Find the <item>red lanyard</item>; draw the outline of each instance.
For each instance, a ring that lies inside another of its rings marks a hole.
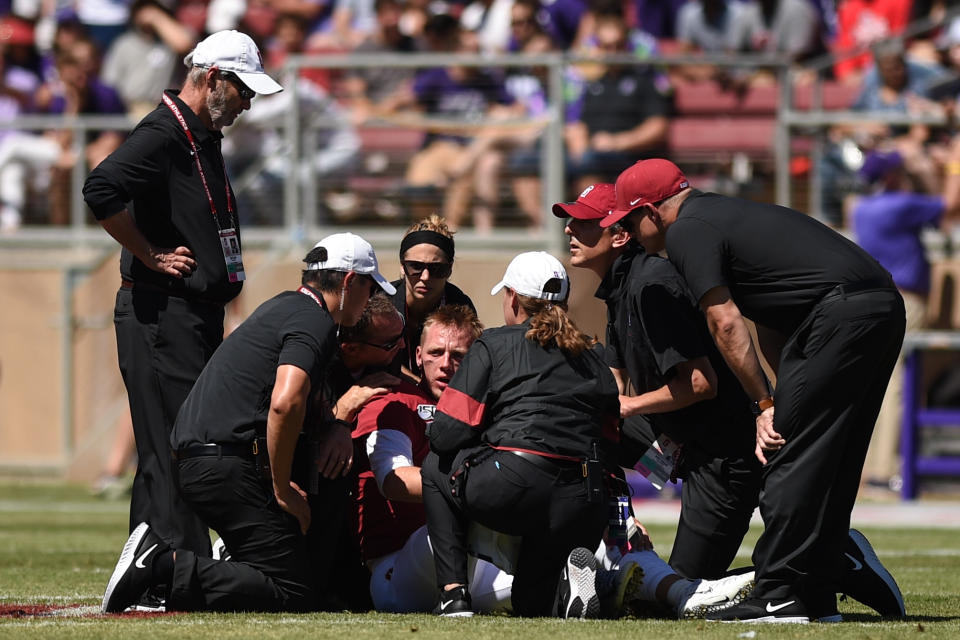
[[[326,306],[323,300],[319,297],[311,290],[304,286],[300,286],[297,291],[312,298],[320,307],[326,310]]]
[[[176,104],[165,92],[161,97],[165,105],[169,108],[180,124],[190,144],[193,156],[196,162],[198,172],[204,188],[213,217],[219,230],[221,230],[215,204],[207,182],[198,151],[192,134],[182,114]],[[233,201],[230,192],[225,165],[221,156],[224,177],[226,198],[231,228],[235,228]]]

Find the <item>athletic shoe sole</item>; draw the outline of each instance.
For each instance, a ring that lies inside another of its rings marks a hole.
[[[897,615],[901,617],[905,616],[905,606],[903,597],[894,578],[880,561],[874,550],[864,535],[856,529],[849,529],[849,535],[863,555],[865,564],[883,581],[895,599],[898,608],[897,612],[886,611],[879,609],[872,603],[862,603],[875,609],[882,615]]]
[[[765,616],[763,617],[740,620],[723,620],[718,622],[729,623],[752,624],[754,623],[769,624],[809,624],[809,618],[805,616],[782,617],[772,616]]]
[[[684,609],[681,617],[684,619],[694,619],[703,618],[709,614],[719,612],[737,605],[744,601],[753,589],[755,584],[753,572],[742,574],[743,583],[739,585],[738,590],[721,603],[709,603],[696,606],[690,609]],[[734,581],[738,580],[742,576],[729,576],[723,580]]]
[[[573,550],[567,558],[566,569],[570,592],[565,612],[564,618],[589,619],[598,618],[600,611],[600,601],[596,591],[596,582],[597,566],[594,554],[585,548],[580,547]]]
[[[140,523],[130,535],[125,543],[118,561],[109,581],[102,600],[101,609],[101,613],[107,613],[118,612],[112,610],[108,605],[118,584],[125,574],[134,560],[136,551],[140,543],[149,530],[150,526],[146,523]]]

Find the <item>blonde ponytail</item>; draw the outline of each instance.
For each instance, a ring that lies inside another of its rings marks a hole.
[[[577,357],[596,343],[594,339],[581,332],[566,313],[566,304],[547,301],[537,298],[517,294],[518,301],[523,309],[530,317],[530,328],[524,336],[528,339],[537,342],[544,348],[553,342],[562,350]]]

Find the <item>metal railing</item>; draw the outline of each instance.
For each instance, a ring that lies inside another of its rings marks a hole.
[[[799,136],[812,137],[811,154],[815,169],[810,173],[811,193],[819,190],[817,166],[822,155],[822,134],[831,125],[849,122],[876,122],[894,125],[919,123],[937,125],[945,124],[943,116],[827,111],[821,108],[822,79],[817,81],[809,110],[795,107],[791,64],[783,57],[761,55],[689,55],[638,59],[634,54],[599,57],[561,53],[522,55],[473,56],[420,53],[401,55],[375,54],[313,55],[291,56],[284,65],[283,84],[293,95],[282,122],[277,123],[295,167],[304,157],[305,143],[312,135],[300,119],[297,76],[303,69],[351,70],[367,68],[418,69],[432,67],[462,66],[492,68],[541,67],[546,69],[547,111],[539,120],[520,119],[515,121],[483,120],[461,123],[467,131],[486,125],[528,127],[533,125],[542,129],[539,175],[542,180],[541,205],[544,212],[570,195],[565,174],[563,134],[564,124],[564,74],[569,66],[584,63],[644,65],[664,69],[686,65],[712,65],[717,67],[773,70],[778,82],[779,98],[775,115],[775,138],[771,144],[776,203],[791,205],[790,163],[792,141]],[[0,246],[9,243],[69,244],[98,245],[113,242],[89,220],[81,191],[87,172],[83,151],[85,133],[100,130],[130,130],[136,123],[124,116],[51,116],[31,115],[0,122],[0,129],[28,131],[67,130],[74,132],[72,150],[77,160],[70,177],[71,209],[69,227],[26,226],[14,235],[0,237]],[[315,183],[302,183],[289,172],[283,179],[282,225],[245,229],[245,239],[253,246],[299,244],[334,225],[319,218]],[[463,248],[519,248],[536,245],[558,251],[563,243],[558,227],[544,223],[538,235],[515,229],[497,229],[489,236],[479,236],[466,227],[457,237]],[[459,123],[427,116],[409,115],[399,119],[372,120],[362,126],[396,126],[424,129],[455,126]],[[372,241],[395,242],[396,229],[385,223],[382,227],[364,229]],[[330,126],[331,122],[318,117],[308,124],[314,129]]]

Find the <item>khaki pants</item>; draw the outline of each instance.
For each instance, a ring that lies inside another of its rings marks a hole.
[[[900,461],[898,453],[903,414],[902,399],[904,367],[902,355],[894,369],[883,400],[875,428],[871,438],[863,473],[864,478],[886,482],[900,472]],[[926,298],[921,295],[901,290],[906,312],[906,333],[920,330],[925,327]]]

